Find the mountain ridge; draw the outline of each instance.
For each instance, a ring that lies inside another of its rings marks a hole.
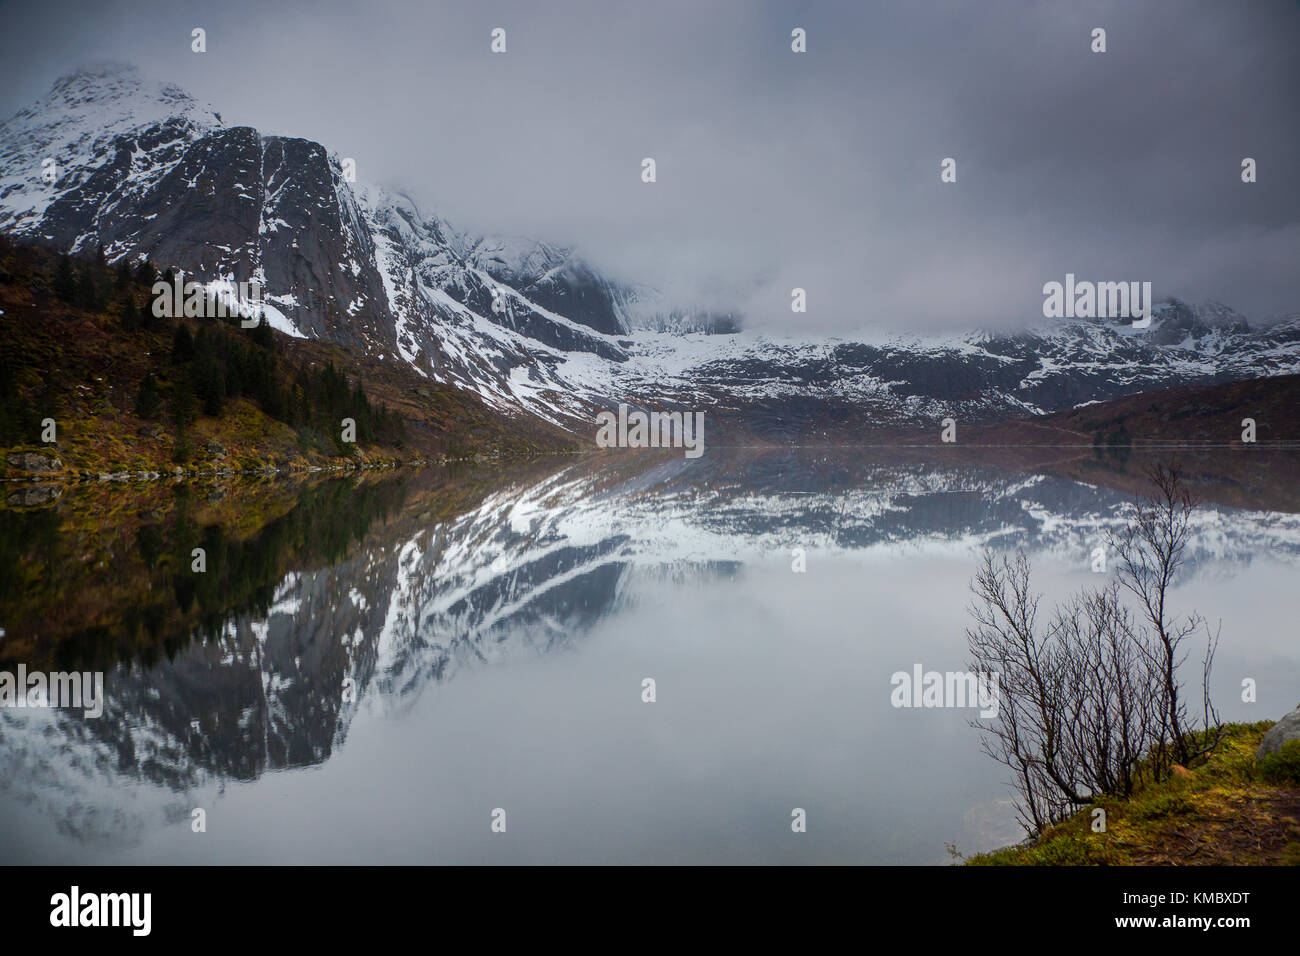
[[[40,239],[70,252],[101,244],[110,260],[145,258],[177,266],[199,280],[260,281],[266,289],[268,322],[284,334],[328,341],[382,361],[403,361],[423,377],[469,390],[498,412],[530,415],[579,435],[594,432],[595,412],[618,404],[711,411],[717,434],[751,435],[774,441],[842,440],[878,428],[936,426],[945,417],[976,424],[1049,413],[1153,389],[1300,372],[1300,316],[1257,328],[1225,305],[1165,300],[1146,331],[1103,321],[1060,321],[1021,331],[915,335],[867,330],[835,336],[776,335],[736,328],[737,317],[674,306],[649,287],[620,284],[599,274],[576,250],[550,241],[463,233],[401,191],[351,180],[339,155],[310,140],[226,125],[219,114],[171,84],[148,82],[132,67],[99,66],[64,75],[48,95],[0,125],[0,230]],[[44,159],[55,160],[60,174],[49,184],[41,179]]]

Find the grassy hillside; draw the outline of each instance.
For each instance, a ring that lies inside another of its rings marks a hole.
[[[153,317],[151,287],[158,277],[151,265],[107,267],[98,256],[72,258],[0,236],[0,477],[61,476],[212,470],[250,471],[390,463],[415,459],[520,458],[572,448],[572,438],[537,419],[507,417],[486,408],[477,396],[423,378],[403,364],[372,361],[330,344],[287,337],[263,325],[248,331],[232,320]],[[343,441],[343,418],[355,421],[355,443]],[[56,422],[55,442],[44,442],[42,421]]]
[[[1170,780],[1150,786],[1127,799],[1103,799],[1046,832],[1038,841],[971,857],[966,865],[1300,865],[1300,744],[1293,743],[1257,767],[1254,756],[1264,734],[1273,722],[1229,725],[1227,737],[1213,754],[1191,768],[1180,768]],[[1106,810],[1106,831],[1092,832],[1093,808]]]
[[[1256,445],[1267,447],[1300,447],[1300,424],[1294,414],[1300,403],[1300,375],[1282,375],[1207,386],[1188,386],[1138,394],[1031,419],[969,430],[970,441],[1012,444],[1055,443],[1067,444],[1084,443],[1107,447],[1135,447],[1166,444],[1238,445],[1244,447],[1242,420],[1249,417],[1256,422]]]

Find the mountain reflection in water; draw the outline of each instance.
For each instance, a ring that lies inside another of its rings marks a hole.
[[[413,469],[361,478],[115,487],[83,485],[15,497],[0,512],[0,668],[105,670],[106,712],[96,721],[67,710],[0,709],[0,862],[943,862],[945,841],[969,852],[1016,840],[1002,769],[980,753],[968,712],[892,709],[889,678],[895,670],[963,668],[966,586],[981,547],[1028,549],[1047,602],[1095,580],[1089,555],[1140,485],[1141,461],[1006,461],[806,450],[546,462],[494,475]],[[1203,496],[1178,606],[1225,622],[1215,684],[1227,720],[1275,718],[1295,704],[1300,653],[1287,638],[1298,609],[1292,583],[1300,551],[1296,456],[1277,454],[1222,473],[1191,468]],[[1237,702],[1244,676],[1259,681],[1259,704]],[[808,833],[790,832],[792,808],[807,810]],[[206,809],[208,833],[191,832],[192,808]],[[507,833],[491,833],[490,813],[507,809]],[[640,699],[645,677],[656,680],[656,702]],[[207,570],[191,572],[193,549],[203,548]],[[791,570],[797,548],[808,570]]]

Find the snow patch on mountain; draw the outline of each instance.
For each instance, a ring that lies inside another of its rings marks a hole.
[[[182,268],[204,282],[261,280],[272,326],[290,335],[333,341],[380,359],[407,363],[424,377],[469,389],[498,411],[533,415],[580,434],[592,430],[596,411],[624,402],[640,407],[715,409],[760,431],[794,440],[848,418],[877,425],[930,425],[950,415],[966,423],[1045,413],[1146,390],[1300,371],[1300,318],[1256,328],[1222,303],[1160,302],[1147,329],[1107,320],[1056,321],[1018,332],[997,331],[920,335],[866,329],[838,336],[761,334],[737,329],[737,316],[674,304],[654,288],[606,279],[572,247],[521,236],[479,236],[458,229],[401,191],[345,179],[340,158],[314,142],[223,126],[220,116],[175,87],[144,80],[134,68],[102,65],[62,77],[46,97],[0,126],[0,228],[80,249],[103,243],[109,257],[147,258]],[[41,160],[49,154],[63,170],[53,186],[41,179]]]

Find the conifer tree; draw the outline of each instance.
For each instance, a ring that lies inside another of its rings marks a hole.
[[[121,313],[121,325],[124,331],[133,332],[140,327],[140,318],[133,295],[128,291],[122,300]]]
[[[89,311],[98,311],[100,306],[98,290],[95,283],[93,264],[85,263],[81,269],[77,289],[76,299],[78,305]]]
[[[70,257],[65,254],[60,256],[53,280],[52,286],[57,296],[63,301],[69,303],[73,302],[76,296],[77,284]]]
[[[146,419],[156,419],[161,409],[162,399],[154,374],[151,370],[145,375],[140,384],[135,403],[135,414],[139,417]]]
[[[184,321],[178,323],[173,339],[171,353],[171,363],[176,364],[182,364],[192,361],[195,356],[195,350],[193,337]]]

